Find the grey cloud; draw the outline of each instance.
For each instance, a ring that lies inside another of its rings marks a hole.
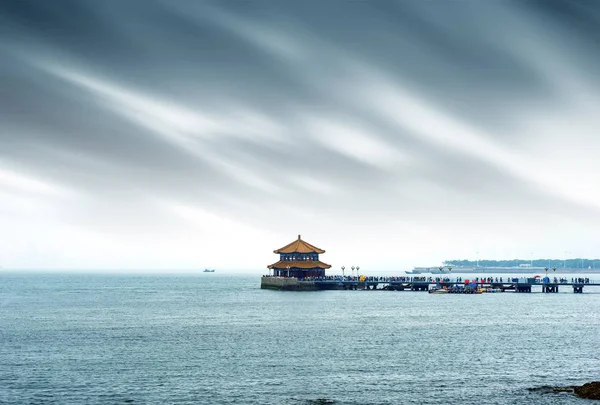
[[[292,224],[295,211],[365,223],[407,216],[428,221],[477,222],[488,217],[510,217],[517,209],[539,220],[555,215],[579,219],[590,215],[597,221],[597,211],[551,194],[483,157],[449,148],[383,116],[380,103],[363,98],[374,76],[381,73],[392,84],[431,103],[432,107],[473,127],[499,145],[520,148],[529,135],[515,130],[523,118],[516,118],[525,103],[535,103],[549,115],[564,101],[554,85],[517,52],[518,33],[526,32],[528,21],[537,35],[546,31],[542,17],[548,15],[566,30],[575,25],[576,32],[559,44],[548,44],[550,50],[573,44],[582,54],[591,53],[598,34],[598,7],[592,3],[540,2],[498,3],[473,1],[440,3],[410,1],[392,2],[250,2],[82,1],[34,2],[4,2],[0,7],[0,89],[0,158],[28,172],[67,184],[86,195],[73,214],[77,222],[102,223],[110,228],[110,221],[141,224],[162,214],[165,228],[170,220],[152,201],[163,198],[205,207],[240,221],[275,229]],[[176,118],[164,128],[150,128],[147,122],[132,119],[140,111],[52,70],[50,63],[88,77],[221,122],[203,138],[178,127]],[[364,133],[373,143],[373,156],[367,156],[367,148],[354,154],[343,138],[326,144],[324,127],[311,126],[311,119],[325,119]],[[595,72],[597,59],[586,54],[573,62],[581,72]],[[242,114],[246,113],[265,119],[264,136],[255,132],[261,126]],[[172,130],[187,143],[183,146],[163,135]],[[398,160],[385,161],[385,154],[375,144]]]

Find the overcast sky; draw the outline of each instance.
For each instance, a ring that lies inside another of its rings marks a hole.
[[[197,271],[206,267],[266,273],[266,266],[278,260],[272,252],[302,235],[305,240],[327,251],[321,259],[336,268],[358,264],[368,270],[406,270],[415,266],[439,264],[443,259],[507,258],[598,256],[600,217],[600,2],[594,1],[228,1],[40,0],[0,2],[0,264],[5,269],[184,270]]]

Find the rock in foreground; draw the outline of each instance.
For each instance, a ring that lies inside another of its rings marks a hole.
[[[587,383],[581,386],[577,386],[573,387],[576,395],[582,398],[589,399],[595,399],[600,400],[600,381],[593,382]]]

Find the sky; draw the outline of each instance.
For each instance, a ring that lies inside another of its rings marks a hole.
[[[600,223],[600,3],[592,0],[546,1],[415,0],[405,1],[284,1],[84,0],[24,1],[0,2],[0,265],[4,269],[57,269],[121,271],[197,271],[206,268],[262,274],[278,257],[272,252],[298,237],[327,251],[320,258],[334,267],[359,265],[363,271],[392,271],[439,264],[446,259],[485,259],[597,257]]]

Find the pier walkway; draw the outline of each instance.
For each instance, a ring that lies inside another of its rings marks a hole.
[[[475,277],[474,279],[452,278],[418,277],[340,277],[330,276],[323,278],[315,278],[297,281],[314,283],[319,289],[326,290],[334,289],[339,290],[374,290],[379,289],[401,291],[427,291],[432,287],[441,287],[452,288],[456,286],[467,286],[474,288],[493,289],[501,292],[510,291],[522,293],[530,293],[534,287],[540,287],[543,293],[558,293],[560,287],[571,287],[574,293],[582,293],[584,288],[590,286],[600,286],[600,280],[591,280],[587,278],[579,278],[575,279],[561,278],[542,279],[538,278],[500,278],[481,278]]]

